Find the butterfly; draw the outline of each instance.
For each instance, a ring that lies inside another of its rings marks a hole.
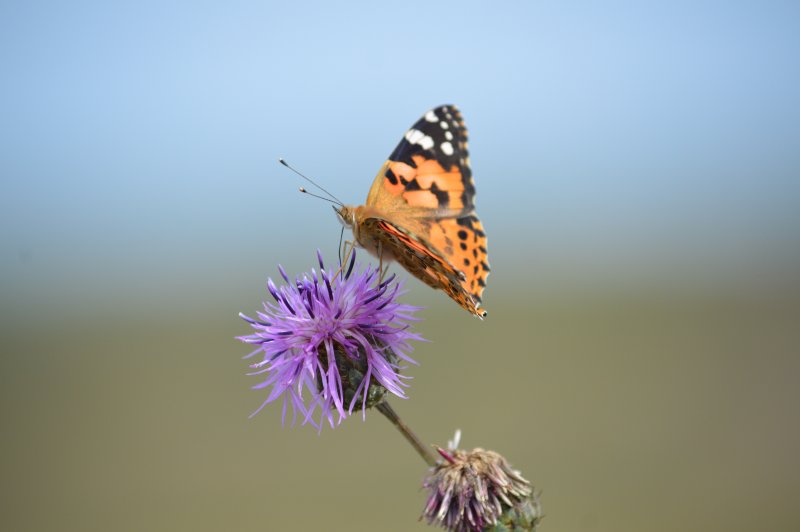
[[[467,131],[459,110],[453,105],[442,105],[427,112],[409,129],[379,171],[373,182],[363,206],[341,206],[335,209],[342,222],[352,229],[355,242],[385,262],[395,260],[410,273],[431,287],[443,290],[464,309],[481,318],[487,315],[481,308],[481,298],[490,269],[487,258],[487,238],[474,206],[475,190],[470,168],[467,147]]]

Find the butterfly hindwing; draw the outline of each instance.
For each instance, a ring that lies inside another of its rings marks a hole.
[[[475,214],[458,217],[437,219],[432,225],[429,240],[433,248],[441,250],[453,267],[463,273],[462,287],[473,299],[480,306],[482,295],[490,269],[487,256],[486,237],[481,223]]]
[[[486,313],[480,310],[480,298],[467,289],[470,278],[462,270],[455,267],[448,259],[437,252],[436,248],[424,239],[406,231],[402,228],[384,220],[373,218],[364,221],[364,228],[372,234],[382,250],[386,251],[410,273],[433,288],[441,289],[466,310],[481,317]]]

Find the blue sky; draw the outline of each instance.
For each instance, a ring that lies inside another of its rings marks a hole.
[[[298,195],[298,181],[275,161],[281,155],[346,201],[362,203],[375,172],[406,129],[427,109],[442,103],[459,104],[469,126],[479,212],[489,233],[494,270],[523,273],[529,259],[540,272],[567,272],[574,278],[626,277],[664,263],[689,275],[731,269],[739,274],[795,268],[800,247],[800,31],[800,7],[794,2],[506,2],[303,3],[271,2],[186,3],[6,2],[0,5],[0,153],[0,276],[6,288],[26,283],[40,288],[77,278],[78,285],[145,275],[161,283],[187,272],[203,277],[247,267],[254,271],[335,249],[339,228],[327,205]]]

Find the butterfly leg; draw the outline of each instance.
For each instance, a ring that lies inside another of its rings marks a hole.
[[[386,264],[380,266],[381,270],[380,271],[380,278],[381,282],[382,282],[388,273],[389,268],[391,264],[391,262],[386,260]],[[383,262],[382,257],[381,258],[381,262]]]
[[[387,262],[385,270],[383,264],[383,249],[382,242],[378,240],[377,244],[376,249],[379,260],[379,283],[383,281],[389,267],[389,262]]]
[[[344,241],[340,238],[338,253],[339,252],[340,271],[348,261],[350,251],[355,248],[355,241],[349,240],[344,240]]]
[[[355,241],[345,240],[342,245],[340,249],[341,257],[343,254],[343,258],[340,263],[340,266],[334,277],[341,275],[350,258],[351,255],[354,251],[356,245]]]
[[[382,243],[379,242],[377,247],[379,262],[379,271],[380,273],[379,278],[379,282],[383,282],[384,279],[388,273],[391,264],[391,260],[384,260],[383,248]]]

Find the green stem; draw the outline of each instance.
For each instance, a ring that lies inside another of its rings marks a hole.
[[[376,405],[376,408],[398,429],[417,452],[428,465],[432,467],[436,465],[437,461],[435,456],[428,446],[425,445],[416,435],[400,418],[386,400]]]

